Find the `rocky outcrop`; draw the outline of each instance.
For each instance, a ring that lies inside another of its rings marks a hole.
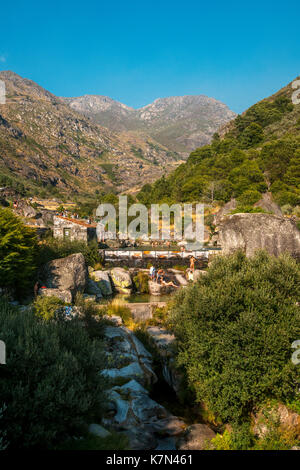
[[[58,298],[64,302],[67,303],[71,303],[72,301],[72,294],[70,290],[62,290],[54,288],[40,288],[38,294],[45,297],[49,297],[53,296]]]
[[[278,422],[280,431],[283,432],[292,430],[299,439],[300,437],[300,415],[294,411],[290,410],[284,404],[280,404],[275,407],[266,408],[259,411],[253,418],[253,432],[257,437],[262,438],[273,428],[274,422]]]
[[[271,193],[269,192],[263,194],[261,199],[256,203],[255,202],[254,207],[259,207],[263,209],[265,211],[273,214],[278,216],[282,216],[283,215],[281,209],[274,201]]]
[[[149,293],[154,296],[157,296],[164,295],[168,294],[174,290],[174,287],[170,286],[163,285],[153,281],[149,281],[148,283],[149,289]]]
[[[111,435],[111,433],[100,425],[95,423],[93,423],[89,425],[88,430],[89,433],[96,436],[101,438],[105,438]]]
[[[165,380],[169,385],[173,389],[178,396],[182,387],[183,379],[183,375],[181,371],[177,368],[175,358],[175,352],[174,350],[176,342],[175,336],[171,333],[165,329],[157,326],[152,326],[147,328],[147,332],[156,350],[161,362],[163,376]]]
[[[233,198],[222,207],[220,209],[214,216],[214,223],[217,227],[221,221],[223,217],[231,213],[231,211],[235,210],[237,206],[237,204],[236,199]]]
[[[300,257],[300,232],[293,220],[269,214],[257,213],[242,213],[228,216],[222,219],[219,232],[219,240],[224,254],[231,253],[238,249],[242,249],[248,256],[252,256],[257,250],[264,249],[269,253],[276,256],[282,253],[287,252],[296,257]]]
[[[60,291],[64,291],[68,290],[71,292],[73,300],[77,292],[83,292],[86,286],[88,279],[88,273],[84,257],[81,253],[77,253],[64,258],[54,260],[46,264],[43,270],[42,277],[47,288],[53,289],[57,289]]]
[[[130,274],[123,268],[113,268],[110,273],[111,274],[111,278],[115,289],[119,292],[124,293],[130,293],[132,288],[132,280]]]
[[[109,275],[110,274],[106,271],[97,270],[90,273],[91,277],[97,284],[101,291],[103,296],[108,297],[106,296],[111,296],[113,293],[111,282]]]
[[[102,292],[98,284],[98,283],[91,279],[88,279],[87,285],[86,288],[86,293],[90,295],[95,295],[96,300],[100,300],[103,297]]]
[[[193,424],[187,428],[181,439],[179,440],[178,445],[178,450],[205,450],[210,442],[216,435],[210,427],[205,424]]]
[[[96,122],[115,131],[123,131],[127,130],[134,131],[141,131],[155,138],[160,144],[168,146],[171,150],[187,152],[209,143],[212,136],[218,129],[222,125],[235,117],[235,114],[222,103],[214,99],[203,95],[183,96],[177,96],[165,98],[158,98],[154,102],[136,110],[105,96],[84,95],[84,96],[64,99],[73,109],[88,116]]]
[[[152,356],[134,334],[122,325],[121,327],[107,327],[105,331],[105,339],[108,363],[111,367],[101,371],[103,375],[110,378],[113,387],[108,391],[108,402],[105,416],[101,422],[104,426],[125,434],[129,441],[129,445],[132,450],[146,450],[162,448],[171,450],[175,448],[175,441],[170,442],[170,437],[176,437],[181,435],[186,427],[184,421],[173,415],[163,406],[158,403],[149,396],[149,385],[158,380],[152,368]]]

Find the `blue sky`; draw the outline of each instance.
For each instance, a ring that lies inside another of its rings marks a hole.
[[[14,71],[24,77],[32,79],[55,94],[61,96],[78,96],[84,94],[98,94],[107,95],[133,107],[139,107],[149,103],[158,97],[191,94],[204,94],[223,101],[236,112],[241,112],[252,104],[276,91],[300,74],[300,2],[291,0],[281,1],[229,1],[124,0],[72,2],[66,1],[16,1],[1,3],[0,50],[0,69]]]

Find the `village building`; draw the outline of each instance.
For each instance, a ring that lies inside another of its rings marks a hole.
[[[53,219],[53,234],[54,238],[68,239],[72,241],[75,240],[79,241],[83,241],[86,243],[94,239],[97,239],[96,230],[96,224],[92,223],[88,223],[82,220],[56,215]]]

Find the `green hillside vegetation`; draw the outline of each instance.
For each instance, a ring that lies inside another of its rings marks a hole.
[[[293,208],[300,204],[300,105],[293,105],[291,99],[292,89],[290,85],[273,96],[254,105],[225,127],[223,137],[215,134],[211,144],[197,149],[191,153],[186,163],[181,165],[167,177],[163,176],[152,185],[148,184],[144,186],[138,195],[140,201],[147,204],[161,202],[186,202],[201,201],[209,203],[217,202],[227,202],[233,197],[237,198],[240,207],[251,206],[260,199],[262,193],[268,190],[272,192],[277,203],[282,206],[288,205]]]
[[[299,263],[287,256],[273,257],[262,251],[250,260],[241,251],[235,254],[227,257],[216,257],[207,272],[207,276],[202,276],[197,282],[178,292],[169,311],[168,325],[176,335],[178,343],[177,364],[183,367],[186,373],[189,388],[194,394],[195,403],[204,403],[210,412],[224,423],[230,423],[238,435],[247,433],[247,439],[237,445],[238,449],[251,447],[250,424],[251,414],[270,400],[287,404],[293,402],[299,406],[299,374],[298,367],[291,362],[291,344],[300,334],[300,313],[296,301],[299,297],[300,279]]]

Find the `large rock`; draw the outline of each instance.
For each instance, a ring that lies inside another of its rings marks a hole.
[[[219,238],[222,249],[224,254],[231,253],[238,249],[244,250],[247,256],[252,256],[258,249],[263,249],[276,256],[282,253],[287,252],[296,257],[300,257],[300,232],[293,220],[269,214],[259,213],[242,213],[228,216],[222,220],[220,225]]]
[[[113,268],[111,271],[111,276],[114,286],[117,291],[126,293],[130,291],[132,288],[132,280],[130,274],[123,268]]]
[[[284,433],[286,430],[291,431],[300,439],[300,415],[296,412],[289,409],[283,404],[280,404],[267,409],[262,409],[253,416],[253,430],[254,434],[260,438],[263,438],[272,428],[274,422],[278,422],[280,430]]]
[[[255,202],[254,207],[259,207],[266,211],[278,216],[282,216],[283,215],[281,210],[279,206],[275,203],[272,197],[272,194],[268,192],[263,194],[261,199],[256,203]]]
[[[214,216],[214,224],[218,226],[221,221],[225,215],[230,214],[230,212],[236,209],[237,205],[236,199],[233,198],[223,206]]]
[[[147,331],[153,343],[160,358],[162,367],[163,376],[165,380],[174,391],[179,396],[183,381],[183,376],[182,371],[177,368],[176,361],[175,344],[176,340],[175,336],[171,333],[163,328],[157,326],[147,327]]]
[[[47,288],[56,289],[63,291],[67,290],[71,291],[73,300],[77,292],[83,292],[86,286],[88,278],[88,273],[84,257],[81,253],[77,253],[64,258],[54,260],[46,264],[43,271],[44,282]]]
[[[160,284],[154,281],[150,281],[149,279],[148,283],[149,289],[149,293],[154,296],[166,295],[173,291],[175,288],[171,286],[168,286]]]
[[[185,277],[181,274],[175,274],[175,278],[178,284],[183,287],[186,286],[187,286],[188,282]]]
[[[101,299],[102,297],[102,292],[100,288],[96,282],[91,279],[88,279],[87,285],[86,288],[86,293],[91,295],[95,295],[97,300]]]
[[[172,355],[173,353],[172,352],[173,346],[175,342],[175,336],[171,333],[165,329],[157,326],[152,326],[147,328],[147,332],[148,334],[151,338],[156,347],[159,352],[160,355],[165,356]]]
[[[152,450],[156,448],[158,441],[153,434],[145,430],[143,426],[131,428],[123,432],[127,437],[129,442],[129,446],[131,450]]]
[[[212,429],[205,424],[193,424],[187,428],[181,439],[179,440],[178,445],[178,450],[204,450],[208,444],[216,435]]]
[[[71,303],[72,301],[72,294],[70,290],[63,290],[48,288],[41,288],[38,293],[42,296],[47,297],[53,296],[58,298],[64,302],[67,303]]]
[[[154,421],[148,425],[148,429],[160,435],[161,436],[175,436],[180,434],[186,429],[186,425],[184,421],[175,416],[171,415],[163,419],[157,420],[159,421]]]
[[[139,396],[131,401],[131,407],[134,414],[140,422],[146,423],[154,419],[162,419],[167,417],[168,413],[166,409],[162,406],[144,394]]]
[[[101,438],[105,438],[111,435],[111,433],[103,427],[101,425],[94,423],[93,423],[89,425],[88,432],[91,434]]]
[[[106,271],[96,270],[98,271],[93,271],[91,274],[91,278],[95,281],[96,281],[101,291],[103,296],[111,296],[113,292],[112,289],[110,278],[108,272]]]

